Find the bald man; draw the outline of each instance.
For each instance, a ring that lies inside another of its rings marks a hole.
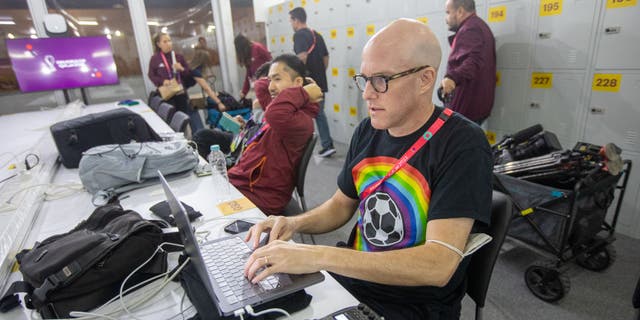
[[[358,299],[389,319],[458,319],[460,312],[460,302],[465,292],[464,280],[468,260],[461,256],[474,222],[488,223],[490,215],[492,163],[489,145],[480,128],[458,114],[433,105],[431,98],[441,57],[440,45],[429,28],[416,20],[401,19],[393,22],[371,38],[363,49],[360,73],[354,79],[368,105],[370,118],[363,121],[355,131],[343,168],[338,178],[338,189],[330,199],[315,209],[297,217],[271,217],[253,227],[247,237],[257,247],[260,232],[270,232],[270,244],[255,250],[245,267],[246,276],[256,282],[275,272],[300,273],[327,270]],[[335,230],[350,220],[355,211],[359,217],[348,248],[304,245],[287,242],[295,232],[322,233]]]

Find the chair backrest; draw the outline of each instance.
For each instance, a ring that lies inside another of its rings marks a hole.
[[[190,117],[186,113],[179,111],[177,111],[173,116],[169,125],[174,131],[178,132],[182,132],[184,133],[189,123]]]
[[[467,270],[468,281],[466,293],[473,299],[476,304],[476,319],[480,318],[477,313],[485,306],[486,296],[494,266],[503,243],[512,217],[512,202],[505,194],[493,190],[491,212],[491,224],[483,230],[476,230],[479,232],[483,232],[491,236],[493,240],[480,249],[471,256],[471,260]]]
[[[161,97],[157,95],[151,95],[149,99],[149,104],[148,104],[151,109],[157,112],[158,109],[161,103],[163,102]]]
[[[158,114],[165,122],[170,123],[171,120],[175,112],[175,107],[165,102],[162,102],[158,108],[157,112]]]
[[[314,132],[308,141],[306,145],[296,173],[296,191],[298,195],[303,212],[306,212],[307,210],[306,202],[304,196],[304,188],[307,168],[311,157],[312,156],[314,147],[317,141],[317,134]]]

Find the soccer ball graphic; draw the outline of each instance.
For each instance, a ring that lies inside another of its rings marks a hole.
[[[396,204],[390,196],[385,193],[378,192],[368,197],[365,203],[363,221],[363,232],[366,239],[371,243],[380,247],[386,247],[391,246],[399,242],[403,239],[404,233],[403,219]]]

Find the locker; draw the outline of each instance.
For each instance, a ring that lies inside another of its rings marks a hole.
[[[570,0],[558,1],[540,0],[537,11],[538,19],[538,25],[535,37],[535,52],[533,58],[533,67],[544,69],[583,69],[587,66],[588,50],[596,18],[595,14],[596,2],[588,0]]]
[[[604,81],[592,81],[592,88],[591,101],[587,108],[587,119],[585,128],[584,139],[595,144],[601,144],[612,142],[626,150],[640,152],[640,103],[640,72],[600,71],[596,71],[600,75],[606,75],[600,78]],[[620,76],[616,87],[601,88],[597,86],[603,84],[607,78],[614,79],[616,75]]]
[[[487,22],[493,32],[496,42],[497,64],[497,68],[526,68],[529,66],[532,47],[532,35],[533,31],[532,14],[532,5],[530,1],[513,1],[494,3],[491,1],[487,9]]]
[[[385,4],[386,5],[385,14],[384,18],[391,20],[407,17],[413,15],[419,5],[417,4],[423,2],[425,3],[438,2],[440,1],[424,1],[412,0],[392,1],[388,0]]]
[[[409,11],[409,15],[413,12],[417,12],[428,13],[436,11],[442,12],[444,15],[446,0],[430,0],[428,1],[416,1],[414,9]],[[392,1],[395,2],[397,1]]]
[[[520,70],[499,69],[500,81],[496,88],[494,105],[491,112],[491,116],[487,120],[489,129],[504,134],[512,134],[524,128],[523,121],[523,115],[527,110],[525,105],[524,98],[528,92],[529,76]],[[502,136],[497,134],[498,139]]]
[[[344,65],[352,66],[353,65],[359,65],[361,60],[362,47],[361,43],[364,36],[365,31],[361,24],[357,24],[355,25],[348,25],[343,28],[340,32],[342,32],[344,37],[344,46],[342,52],[344,56]],[[343,78],[347,79],[346,77]]]
[[[560,141],[561,145],[565,148],[569,148],[573,147],[578,139],[580,130],[578,119],[580,119],[580,111],[583,99],[582,91],[584,82],[585,74],[581,72],[567,73],[554,72],[556,73],[545,72],[544,74],[551,75],[550,83],[550,87],[544,88],[532,88],[535,84],[536,79],[533,73],[529,83],[529,98],[526,102],[527,110],[524,115],[523,124],[523,128],[539,123],[542,125],[545,130],[555,133]],[[506,81],[504,78],[501,81],[504,85]]]
[[[637,61],[640,54],[640,47],[638,44],[638,30],[640,30],[640,6],[635,2],[628,2],[633,4],[632,6],[613,8],[607,8],[603,2],[602,6],[603,14],[602,22],[597,29],[596,34],[599,39],[597,50],[596,69],[640,69],[640,62]]]
[[[308,4],[305,10],[307,13],[307,21],[308,25],[319,29],[328,27],[331,23],[331,19],[328,19],[329,13],[329,9],[331,5],[332,0],[320,0],[316,1],[312,0],[307,2]]]
[[[346,62],[345,49],[346,51],[346,27],[342,26],[333,26],[327,29],[326,34],[322,34],[325,41],[330,58],[330,64],[336,66],[343,66]]]
[[[343,9],[345,9],[346,17],[349,23],[357,24],[369,21],[381,20],[389,17],[386,11],[387,2],[397,2],[399,1],[381,0],[353,0],[351,1],[339,1],[345,4],[344,5]]]

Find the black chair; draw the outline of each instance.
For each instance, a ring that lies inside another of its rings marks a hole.
[[[482,247],[471,256],[471,260],[467,270],[467,288],[466,292],[476,304],[475,320],[482,320],[482,309],[484,308],[487,293],[493,269],[507,232],[512,216],[512,201],[504,194],[497,191],[493,191],[492,199],[491,220],[491,226],[482,228],[476,232],[483,232],[493,237],[492,241]]]
[[[179,111],[178,111],[174,113],[174,114],[169,125],[175,132],[181,132],[185,133],[185,137],[186,137],[187,129],[189,124],[190,118],[186,113]]]
[[[304,194],[304,188],[307,168],[311,157],[313,153],[313,150],[318,138],[316,133],[313,133],[307,143],[303,154],[297,169],[296,178],[295,197],[297,199],[292,198],[284,210],[283,214],[286,216],[294,216],[307,211],[307,206]],[[312,242],[315,243],[313,236],[311,236]]]
[[[157,113],[166,123],[170,123],[172,119],[175,112],[176,112],[175,107],[168,103],[164,102],[162,102],[158,108]]]

